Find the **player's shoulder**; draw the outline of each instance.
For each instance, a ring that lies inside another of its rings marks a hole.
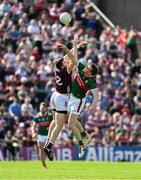
[[[47,110],[46,113],[46,115],[51,116],[52,116],[52,114],[51,110]]]
[[[85,65],[80,62],[78,64],[78,69],[80,69],[80,70],[85,68]]]
[[[34,119],[38,119],[40,117],[40,113],[39,112],[35,115]]]

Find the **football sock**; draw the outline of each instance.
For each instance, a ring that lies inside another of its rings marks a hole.
[[[48,138],[47,137],[45,144],[46,147],[49,143],[50,139]]]
[[[79,141],[79,146],[83,146],[83,142],[81,141]]]
[[[82,134],[81,135],[83,138],[86,137],[86,133],[84,131],[80,133]]]
[[[43,160],[42,163],[45,168],[46,166],[46,164]]]
[[[53,145],[53,143],[49,142],[47,146],[48,149],[51,149]]]

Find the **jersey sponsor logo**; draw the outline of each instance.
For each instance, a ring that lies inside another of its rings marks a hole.
[[[84,90],[86,93],[89,89],[90,91],[90,88],[84,84],[79,74],[76,76],[76,79],[80,88]]]

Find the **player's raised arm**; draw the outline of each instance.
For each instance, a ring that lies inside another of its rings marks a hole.
[[[77,45],[77,49],[86,47],[88,43],[87,41],[82,41]],[[67,54],[63,57],[65,61],[69,61],[70,60]],[[74,54],[74,46],[70,51]]]
[[[77,66],[77,60],[76,60],[74,55],[66,46],[62,44],[58,44],[58,47],[63,49],[66,53],[70,59],[73,64]]]
[[[84,46],[85,48],[88,43],[87,41],[81,41],[78,45],[78,41],[76,37],[73,42],[73,47],[70,51],[74,56],[76,60],[77,63],[77,50],[82,47],[83,48]],[[76,63],[74,63],[68,55],[67,53],[63,58],[66,63],[67,61],[68,66],[67,67],[67,71],[70,72],[73,70],[76,65]],[[58,47],[62,48],[62,44],[58,44]]]
[[[73,47],[72,52],[76,61],[77,65],[78,63],[78,47],[79,49],[78,44],[78,40],[76,37],[73,41]],[[67,67],[67,71],[70,72],[73,70],[76,65],[70,58],[70,62],[68,66]]]
[[[77,62],[78,65],[78,46],[77,48],[78,44],[78,38],[75,38],[73,41],[73,52],[75,59]],[[73,63],[73,62],[72,61],[72,63]]]

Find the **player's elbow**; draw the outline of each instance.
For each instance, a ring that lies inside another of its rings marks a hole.
[[[91,91],[94,97],[98,102],[99,98],[99,92],[97,88],[92,90]]]
[[[94,97],[95,96],[99,96],[99,93],[98,88],[94,88],[96,89],[92,89],[91,91]]]

